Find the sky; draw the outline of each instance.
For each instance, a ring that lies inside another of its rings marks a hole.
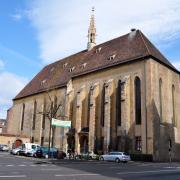
[[[6,112],[12,105],[12,100],[29,81],[46,65],[67,56],[80,51],[86,49],[87,45],[87,34],[91,13],[91,8],[95,6],[95,18],[97,33],[97,44],[101,43],[120,36],[129,33],[132,28],[140,29],[150,40],[166,57],[176,68],[180,70],[180,1],[178,0],[128,0],[124,1],[120,0],[70,0],[66,1],[62,0],[0,0],[0,118],[6,118]]]

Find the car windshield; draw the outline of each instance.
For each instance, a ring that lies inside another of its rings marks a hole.
[[[36,145],[32,145],[31,147],[32,149],[36,149]]]
[[[123,155],[130,155],[128,153],[124,152]]]

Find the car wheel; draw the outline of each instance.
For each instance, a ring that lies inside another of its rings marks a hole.
[[[123,161],[123,163],[127,163],[127,161]]]
[[[90,160],[92,160],[92,157],[90,156],[87,158]]]
[[[115,161],[116,163],[120,163],[120,159],[118,158],[116,158]]]
[[[104,161],[104,158],[102,157],[100,157],[100,161]]]

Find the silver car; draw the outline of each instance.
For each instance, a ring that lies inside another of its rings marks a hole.
[[[130,157],[131,156],[124,152],[110,152],[110,153],[103,155],[100,156],[100,160],[103,161],[114,161],[118,163],[120,162],[124,162],[125,163],[131,160]]]

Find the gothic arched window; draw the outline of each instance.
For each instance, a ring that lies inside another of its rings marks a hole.
[[[106,89],[105,84],[103,84],[102,92],[101,105],[101,125],[104,126],[104,118],[105,104],[105,87]]]
[[[159,82],[159,98],[160,112],[160,122],[162,122],[163,121],[162,116],[162,80],[160,77]]]
[[[175,87],[176,86],[172,85],[172,109],[173,113],[172,122],[174,126],[176,126],[176,122],[175,111]]]
[[[25,108],[25,104],[23,103],[22,109],[22,113],[21,126],[21,130],[23,130],[24,122],[24,118]]]
[[[44,99],[43,112],[42,125],[42,129],[45,129],[45,125],[46,115],[46,99]]]
[[[116,122],[118,126],[121,126],[121,80],[118,81],[116,96]]]
[[[141,81],[139,77],[135,77],[134,85],[135,87],[135,121],[137,125],[140,125],[141,123],[141,118],[142,120],[141,113]]]
[[[32,129],[35,130],[35,126],[36,116],[37,102],[35,101],[34,100],[34,104],[33,117],[33,122]]]

